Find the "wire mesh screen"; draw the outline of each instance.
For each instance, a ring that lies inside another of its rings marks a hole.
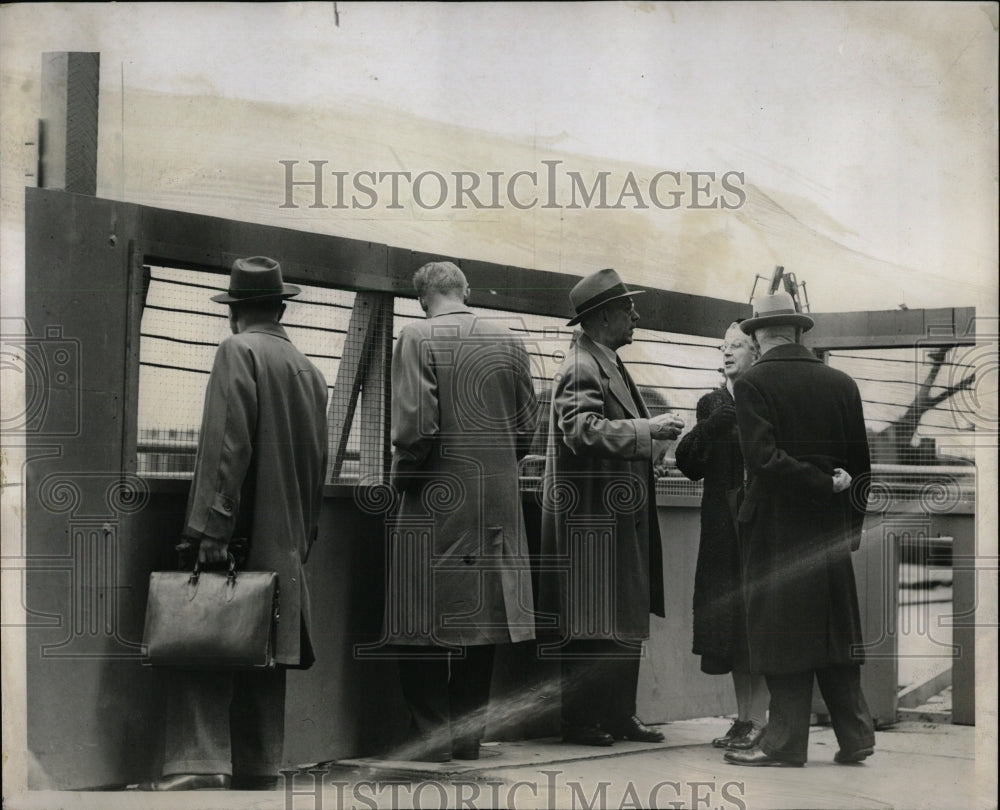
[[[828,353],[828,362],[853,376],[861,390],[874,462],[880,478],[904,497],[919,497],[931,485],[959,486],[963,500],[973,498],[974,403],[966,393],[973,387],[975,370],[962,351],[916,348],[889,350],[841,350]],[[415,299],[306,286],[300,296],[290,302],[283,323],[292,341],[322,370],[330,390],[330,482],[381,481],[388,452],[390,390],[388,377],[391,346],[403,325],[425,317]],[[191,477],[207,377],[218,343],[229,334],[228,309],[208,299],[227,283],[222,274],[153,266],[141,325],[140,352],[138,466],[140,474],[159,477]],[[703,338],[643,329],[640,324],[633,343],[619,350],[652,413],[675,412],[692,427],[698,398],[723,383],[718,346],[722,338]],[[522,467],[526,487],[536,486],[543,470],[553,378],[567,352],[574,329],[561,318],[476,308],[477,315],[503,321],[525,341],[541,408],[532,453]],[[660,450],[658,494],[700,496],[702,484],[689,481],[675,468],[674,456],[676,441],[665,444]]]
[[[230,332],[227,307],[209,300],[210,296],[225,289],[227,277],[216,273],[155,266],[150,268],[150,282],[140,327],[140,354],[137,467],[139,475],[163,478],[189,478],[192,474],[206,386],[217,346]],[[290,301],[282,322],[292,342],[316,364],[331,387],[336,377],[355,293],[303,285],[301,295]]]
[[[342,355],[331,394],[329,414],[330,439],[329,456],[329,480],[334,483],[380,482],[384,479],[389,457],[389,416],[390,400],[389,379],[391,356],[392,296],[381,293],[362,292],[355,296],[347,333],[344,337]]]
[[[949,502],[973,502],[975,487],[974,449],[977,408],[972,392],[976,381],[976,369],[969,350],[918,347],[904,349],[831,351],[828,355],[828,364],[849,374],[857,381],[862,397],[874,471],[885,492],[899,500],[932,500],[945,492]]]

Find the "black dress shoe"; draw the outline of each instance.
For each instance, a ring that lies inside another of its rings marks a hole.
[[[452,758],[459,760],[479,760],[479,741],[474,739],[470,740],[456,740],[452,746]]]
[[[608,730],[615,739],[654,743],[665,741],[665,736],[659,731],[644,724],[634,715],[622,721],[608,725]]]
[[[158,781],[141,783],[137,789],[144,791],[177,791],[200,790],[229,790],[231,785],[231,777],[227,774],[173,774],[165,777]]]
[[[837,751],[834,757],[834,761],[839,764],[852,764],[859,763],[874,753],[874,747],[867,747],[848,752],[842,749]]]
[[[746,732],[747,728],[751,725],[749,721],[735,720],[730,727],[726,734],[721,737],[712,740],[712,746],[718,748],[724,748],[728,747],[729,743],[743,736]]]
[[[776,759],[771,757],[758,747],[745,750],[729,750],[724,754],[725,761],[735,765],[756,766],[795,767],[802,767],[804,763]]]
[[[614,744],[614,737],[596,725],[590,726],[563,726],[563,743],[594,746],[610,746]]]
[[[726,747],[731,750],[745,750],[750,749],[758,745],[763,736],[766,726],[759,726],[750,722],[747,726],[743,734],[730,741]]]

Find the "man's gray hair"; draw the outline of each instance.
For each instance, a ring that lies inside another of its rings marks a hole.
[[[462,295],[467,287],[467,281],[462,271],[452,262],[443,261],[427,263],[417,270],[413,277],[413,286],[418,296],[423,296],[432,290],[447,295]]]
[[[790,325],[782,325],[778,326],[760,326],[750,334],[759,342],[761,339],[781,342],[796,343],[801,343],[802,328]]]

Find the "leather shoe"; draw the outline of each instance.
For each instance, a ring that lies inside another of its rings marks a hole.
[[[765,727],[756,725],[751,722],[747,726],[743,734],[735,738],[728,743],[726,747],[731,750],[745,750],[750,749],[758,745],[764,734]]]
[[[712,746],[718,748],[724,748],[728,747],[729,743],[743,736],[746,732],[747,728],[751,725],[749,721],[735,720],[724,736],[712,740]]]
[[[758,746],[745,750],[727,750],[724,756],[726,762],[737,765],[754,766],[797,767],[802,767],[804,763],[781,760],[770,757]]]
[[[659,731],[644,724],[635,716],[631,716],[623,721],[610,725],[608,730],[615,739],[650,743],[663,742],[666,737]]]
[[[479,760],[479,741],[474,739],[469,740],[457,740],[453,743],[452,750],[452,755],[453,759],[462,760]]]
[[[867,747],[848,752],[842,749],[837,751],[834,757],[834,761],[839,764],[850,764],[859,763],[874,753],[874,747]]]
[[[142,791],[177,791],[200,790],[229,790],[231,785],[231,777],[227,774],[172,774],[157,781],[141,783],[137,788]]]
[[[594,725],[592,726],[565,726],[563,730],[563,742],[573,744],[595,746],[610,746],[614,744],[614,737],[599,727]]]

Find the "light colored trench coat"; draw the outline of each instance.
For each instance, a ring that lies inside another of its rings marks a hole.
[[[277,632],[276,659],[279,664],[305,667],[312,663],[311,649],[300,650],[300,634],[309,639],[309,596],[302,566],[316,537],[327,456],[326,383],[318,369],[294,347],[278,323],[253,326],[222,341],[216,353],[206,393],[197,459],[189,496],[185,536],[195,538],[207,537],[227,541],[246,534],[251,545],[245,569],[278,572],[280,618]]]
[[[392,358],[392,484],[402,498],[390,540],[385,639],[391,643],[415,645],[476,645],[527,640],[534,637],[531,579],[516,463],[530,448],[537,410],[527,353],[521,341],[501,323],[461,309],[408,325],[402,329]]]

